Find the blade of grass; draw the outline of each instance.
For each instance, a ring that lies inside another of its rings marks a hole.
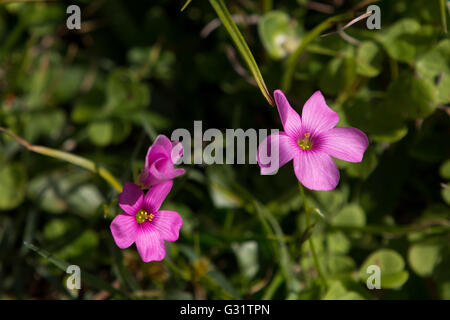
[[[322,282],[323,288],[327,289],[328,285],[327,280],[322,270],[316,251],[312,237],[312,232],[311,230],[311,235],[309,236],[307,241],[308,241],[313,258],[314,264],[320,280]],[[310,220],[310,210],[308,205],[307,204],[307,199],[305,193],[304,188],[300,182],[299,183],[299,189],[303,201],[305,214],[306,216],[305,220],[306,224],[306,230],[307,230],[311,227]]]
[[[181,11],[184,11],[187,7],[192,1],[193,0],[187,0],[181,9]]]
[[[283,277],[282,273],[279,272],[278,271],[265,291],[264,296],[263,294],[262,300],[271,300],[279,287],[281,285],[283,281]]]
[[[445,2],[445,0],[440,0],[440,4],[441,18],[443,32],[446,34],[447,32],[447,13]]]
[[[96,164],[92,161],[82,157],[66,152],[50,148],[44,146],[32,145],[8,130],[4,128],[0,127],[0,131],[3,132],[15,140],[23,146],[29,150],[37,153],[62,160],[84,168],[93,172],[100,176],[110,184],[113,188],[119,192],[123,191],[122,190],[122,186],[120,182],[105,168]]]
[[[263,95],[267,101],[271,106],[275,105],[273,100],[267,88],[258,66],[244,38],[240,32],[239,29],[233,20],[230,13],[222,0],[208,0],[216,12],[219,18],[222,22],[229,34],[242,57],[245,60]]]
[[[299,291],[298,284],[295,277],[293,273],[292,259],[291,258],[285,242],[283,241],[284,235],[280,225],[276,219],[269,210],[256,200],[254,200],[253,203],[256,210],[263,218],[263,220],[267,221],[270,225],[276,235],[279,239],[278,242],[280,263],[282,272],[285,279],[286,285],[288,291],[288,295],[296,294]]]
[[[215,186],[232,198],[236,199],[236,202],[242,207],[246,208],[246,210],[256,215],[260,222],[264,231],[266,240],[275,240],[271,245],[275,254],[279,259],[282,274],[285,281],[289,296],[294,296],[298,293],[299,287],[293,272],[292,260],[286,244],[286,238],[279,223],[270,210],[255,198],[250,192],[235,181],[228,181],[233,190],[225,190],[216,185]]]
[[[333,23],[342,20],[346,19],[352,16],[352,13],[345,13],[328,18],[313,29],[304,36],[301,42],[291,55],[289,57],[286,63],[282,80],[282,89],[286,92],[290,90],[292,80],[298,60],[301,55],[308,45],[325,30],[332,26]]]
[[[108,283],[101,279],[82,270],[81,273],[81,277],[83,281],[87,283],[91,286],[97,289],[101,290],[105,290],[112,294],[116,295],[120,297],[128,297],[125,293],[115,288]],[[42,257],[47,260],[61,270],[66,272],[67,268],[70,264],[67,262],[59,259],[53,256],[48,252],[32,244],[27,242],[23,242],[24,246],[38,254]]]

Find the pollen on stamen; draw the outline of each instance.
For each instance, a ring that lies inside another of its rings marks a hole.
[[[140,224],[146,221],[151,222],[155,216],[154,215],[153,213],[148,214],[148,212],[142,209],[140,209],[136,214],[136,221]]]
[[[304,137],[303,139],[299,139],[298,142],[297,141],[299,147],[303,150],[310,150],[312,147],[312,142],[310,139],[310,133],[308,132],[306,133],[304,133]]]

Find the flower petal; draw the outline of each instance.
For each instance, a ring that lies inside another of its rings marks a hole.
[[[368,146],[369,142],[367,137],[361,130],[350,127],[337,127],[325,132],[320,135],[320,150],[336,158],[351,162],[361,162],[363,158],[363,155]]]
[[[183,154],[183,147],[182,143],[178,141],[177,141],[172,142],[171,160],[173,164],[176,164],[182,156]]]
[[[176,241],[179,236],[179,231],[183,224],[183,221],[181,217],[177,212],[173,211],[158,211],[151,223],[152,223],[155,229],[159,232],[162,239],[168,241]]]
[[[274,93],[275,100],[278,110],[282,124],[284,129],[287,134],[295,139],[297,139],[301,136],[302,132],[302,121],[299,115],[290,105],[284,94],[281,90],[275,90]]]
[[[166,252],[164,241],[160,237],[159,232],[149,222],[145,222],[140,224],[136,239],[136,246],[139,253],[141,257],[144,262],[156,261],[160,261],[164,259]]]
[[[276,173],[280,167],[281,167],[293,158],[297,149],[295,140],[283,132],[279,133],[270,135],[264,139],[262,143],[258,146],[257,160],[260,167],[262,175],[267,175]]]
[[[306,187],[313,190],[332,190],[337,186],[340,177],[338,167],[330,156],[320,151],[307,150],[309,151],[299,151],[294,158],[294,171],[299,181]]]
[[[172,152],[172,143],[170,139],[164,135],[158,135],[151,147],[149,149],[154,146],[161,146],[166,152],[166,154],[170,156],[171,150]]]
[[[174,169],[174,165],[181,157],[183,153],[183,146],[179,141],[171,142],[165,135],[160,135],[149,149],[146,156],[145,165],[139,177],[139,180],[141,184],[147,187],[172,179],[184,173],[184,169]]]
[[[152,185],[161,182],[165,181],[170,180],[184,173],[184,169],[179,168],[175,169],[171,161],[167,159],[160,159],[151,164],[149,170],[149,174],[147,180],[152,182],[151,186]]]
[[[153,213],[158,211],[163,202],[172,188],[173,182],[174,181],[170,180],[165,182],[160,183],[151,187],[147,193],[144,198],[143,208],[149,213]]]
[[[119,206],[126,212],[124,213],[134,216],[141,207],[143,202],[143,192],[140,187],[133,183],[127,182],[124,186],[122,193],[119,194],[118,199]]]
[[[321,132],[326,131],[334,127],[339,121],[339,117],[337,113],[328,107],[323,96],[320,91],[316,91],[307,101],[304,106],[302,112],[303,128],[308,132],[315,133],[317,134]]]
[[[138,224],[135,217],[129,215],[124,213],[121,213],[113,219],[110,225],[110,229],[112,233],[115,242],[119,248],[123,249],[128,247],[135,242],[137,236],[138,228]]]

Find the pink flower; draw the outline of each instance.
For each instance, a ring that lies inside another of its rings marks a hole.
[[[124,212],[115,217],[110,226],[113,237],[118,247],[124,249],[135,243],[138,251],[144,262],[155,261],[160,261],[164,258],[166,253],[164,241],[176,241],[179,236],[179,231],[183,223],[181,216],[177,212],[171,211],[159,211],[160,207],[173,185],[173,181],[168,181],[154,186],[144,195],[143,191],[136,185],[132,183],[126,183],[122,192],[117,199]]]
[[[165,181],[171,180],[179,175],[184,174],[185,170],[180,168],[176,169],[174,168],[174,164],[180,159],[183,153],[182,145],[179,141],[171,142],[165,135],[159,135],[153,144],[149,148],[146,157],[145,165],[142,171],[139,179],[141,184],[146,187],[149,187]]]
[[[275,90],[274,96],[284,131],[267,137],[260,145],[258,149],[258,162],[261,168],[261,174],[271,174],[289,161],[293,159],[294,170],[298,179],[305,187],[315,190],[330,190],[336,188],[340,177],[338,167],[330,156],[350,162],[361,162],[369,143],[366,135],[358,129],[350,127],[335,127],[339,120],[338,114],[328,107],[323,96],[320,91],[316,91],[305,104],[302,111],[302,117],[292,108],[281,90]],[[270,155],[272,140],[276,143],[279,149],[278,158],[278,165],[274,166],[261,162],[263,155]]]

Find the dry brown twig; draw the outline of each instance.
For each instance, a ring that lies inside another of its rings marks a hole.
[[[338,30],[324,34],[320,35],[320,37],[325,37],[334,34],[338,33],[338,34],[354,24],[372,15],[372,13],[371,12],[367,12],[353,19],[341,28],[338,28]]]

